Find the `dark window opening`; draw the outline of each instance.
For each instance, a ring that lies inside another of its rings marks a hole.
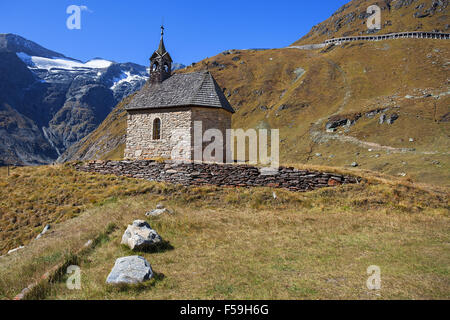
[[[160,139],[161,131],[161,120],[158,118],[156,118],[153,122],[153,140],[158,140]]]

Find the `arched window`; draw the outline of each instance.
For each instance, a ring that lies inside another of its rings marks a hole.
[[[155,62],[152,67],[152,71],[156,71],[158,67],[158,63],[156,62]]]
[[[155,118],[153,122],[153,140],[159,140],[161,135],[161,120],[159,118]]]
[[[169,67],[167,63],[166,64],[165,62],[164,67],[165,72],[169,72]]]

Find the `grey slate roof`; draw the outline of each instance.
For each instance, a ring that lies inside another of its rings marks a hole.
[[[148,83],[138,92],[130,103],[126,106],[126,110],[154,109],[175,107],[192,106],[200,106],[216,108],[221,108],[233,113],[235,112],[223,93],[221,89],[208,70],[203,72],[197,72],[182,74],[175,74],[162,82],[153,84]]]

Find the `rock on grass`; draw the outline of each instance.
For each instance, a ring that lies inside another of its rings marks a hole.
[[[150,263],[144,258],[140,256],[129,256],[127,257],[122,257],[117,259],[113,268],[106,280],[106,283],[111,284],[131,284],[140,283],[150,279],[153,277],[153,272]]]
[[[161,243],[162,239],[158,233],[150,227],[148,223],[142,220],[135,220],[132,224],[128,226],[122,238],[121,244],[127,245],[130,249],[135,250],[144,250],[154,246]]]

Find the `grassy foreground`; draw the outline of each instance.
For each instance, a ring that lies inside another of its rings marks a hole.
[[[34,170],[62,171],[69,176],[76,175],[80,179],[108,179],[108,188],[128,189],[140,182],[146,193],[120,196],[94,205],[88,205],[75,217],[55,225],[50,232],[38,241],[33,241],[24,249],[0,259],[0,298],[11,298],[55,264],[73,258],[73,253],[89,239],[96,239],[96,247],[76,259],[82,271],[82,290],[67,290],[64,276],[31,298],[66,299],[333,299],[400,299],[448,299],[450,295],[450,233],[448,193],[427,191],[408,184],[372,182],[301,193],[266,188],[242,189],[210,187],[188,188],[151,182],[74,172],[66,167],[47,167]],[[117,257],[136,254],[120,245],[120,239],[127,225],[135,219],[145,219],[144,213],[160,202],[174,210],[174,214],[148,219],[149,223],[165,240],[170,242],[170,247],[158,252],[138,252],[151,263],[156,276],[144,285],[112,287],[104,283]],[[371,264],[381,267],[382,290],[372,291],[366,288],[367,269]],[[31,174],[31,168],[22,168],[23,172]],[[87,193],[96,192],[80,186]]]
[[[37,236],[47,224],[59,223],[77,216],[87,208],[101,205],[109,201],[115,201],[119,198],[148,192],[153,187],[145,181],[135,180],[112,176],[88,175],[77,172],[69,165],[11,168],[9,177],[6,167],[0,167],[0,255],[21,245],[27,245],[29,241]]]

